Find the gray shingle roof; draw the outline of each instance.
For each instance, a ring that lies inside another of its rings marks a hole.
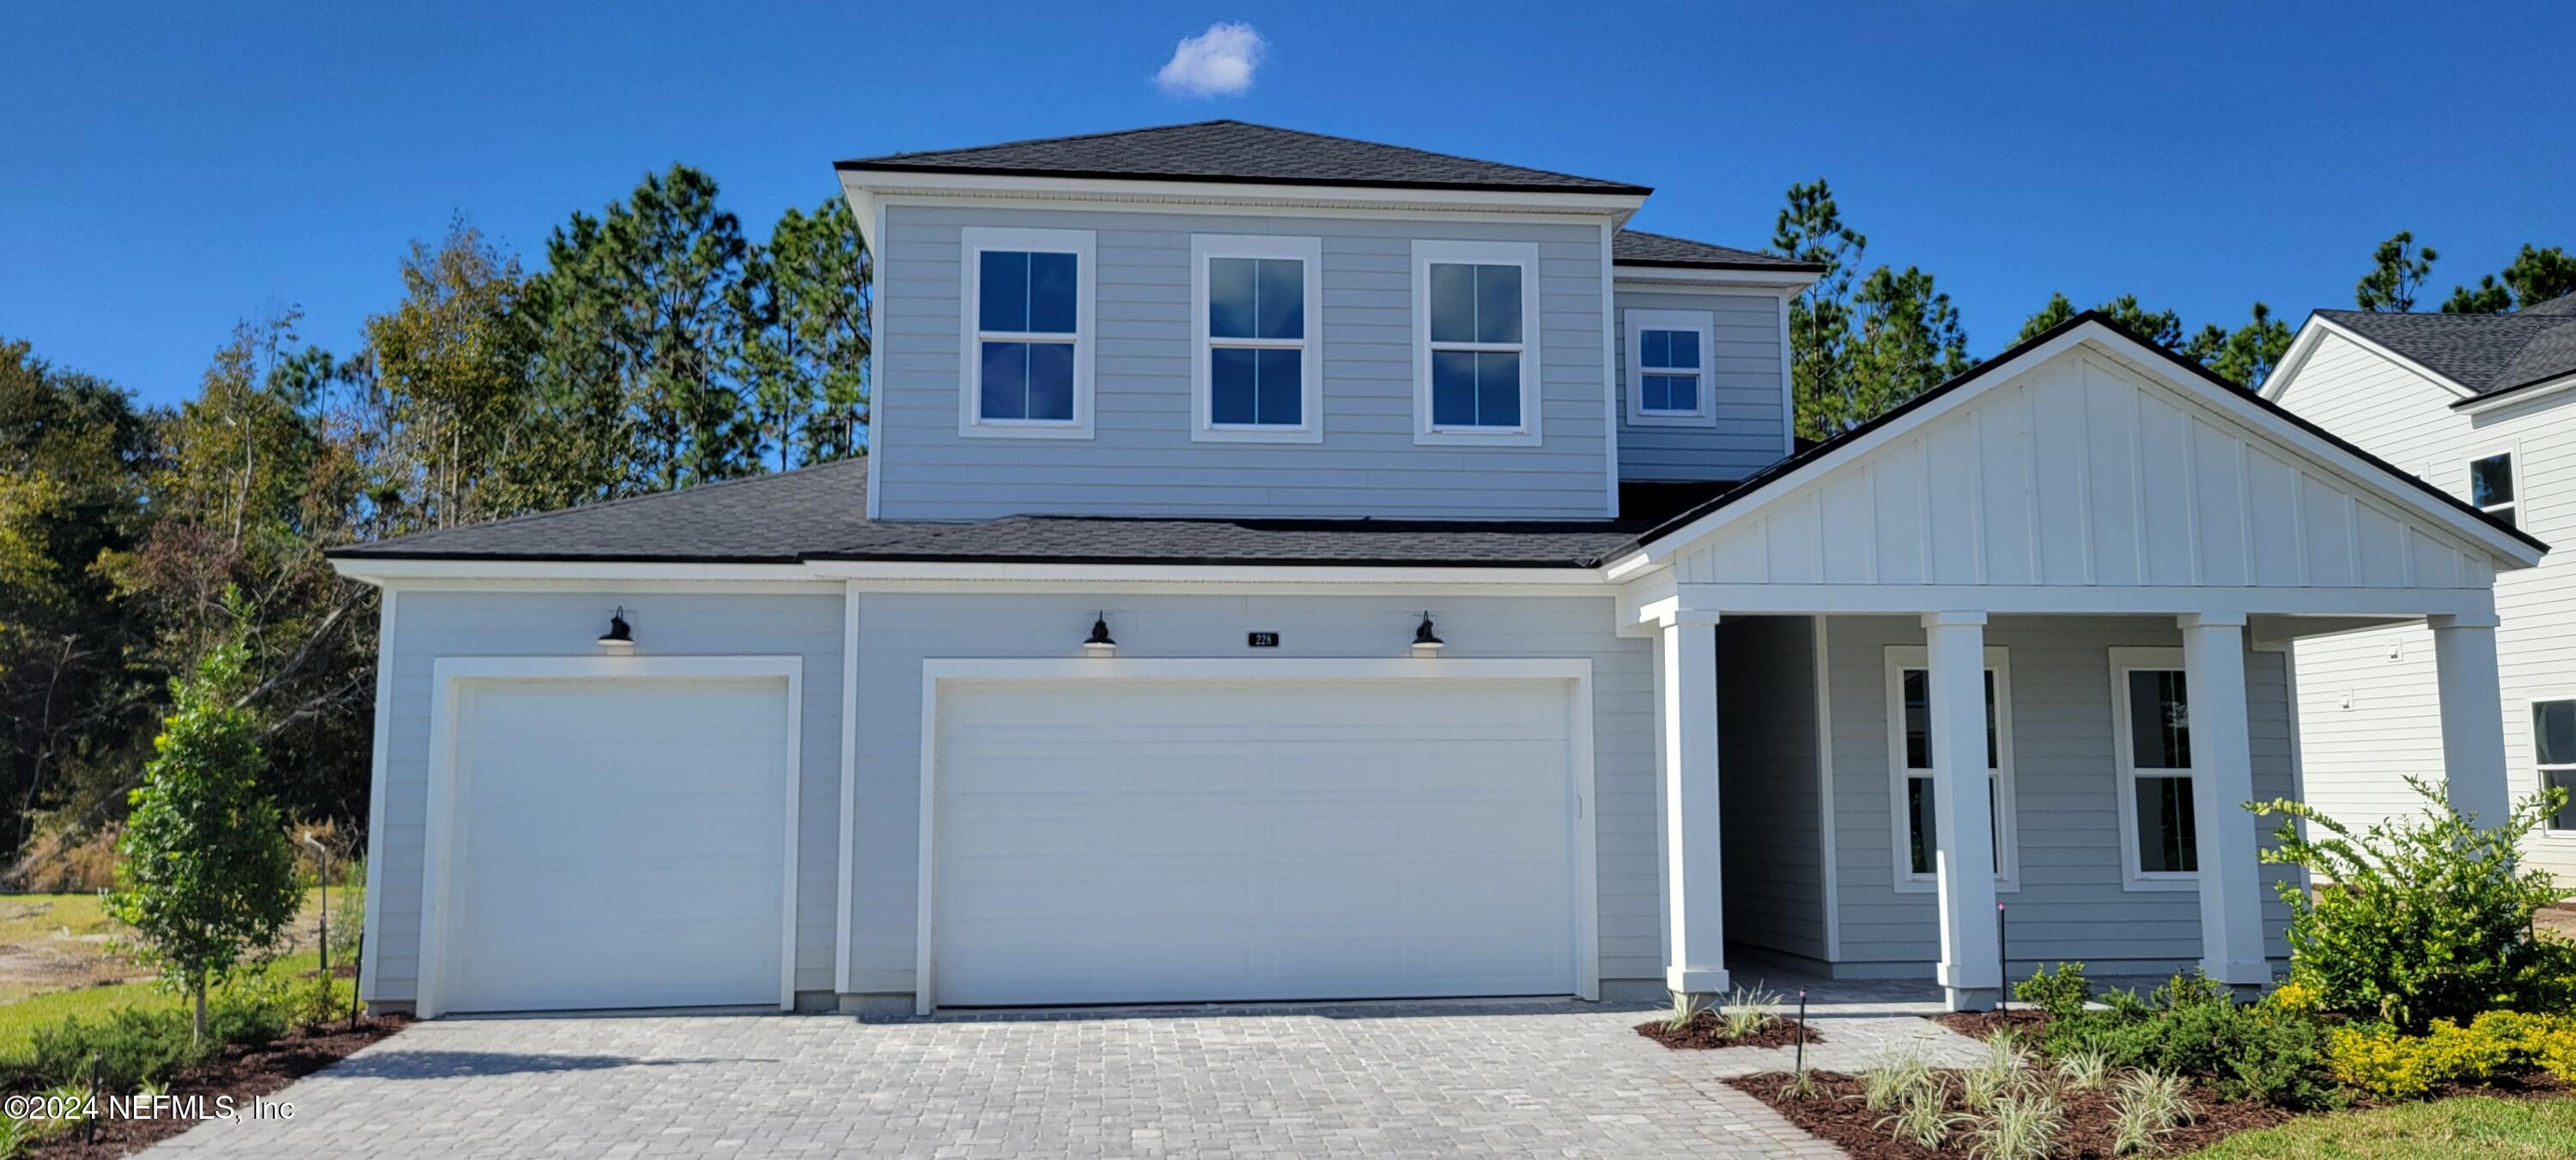
[[[1622,229],[1613,236],[1613,259],[1615,263],[1644,266],[1747,270],[1770,270],[1822,273],[1823,265],[1764,252],[1744,250],[1631,229]]]
[[[901,153],[839,162],[837,169],[888,172],[944,172],[1080,178],[1111,178],[1643,195],[1647,187],[1232,120],[1216,120],[1189,124],[1023,141],[960,149]]]
[[[335,549],[330,556],[354,561],[408,559],[788,563],[805,559],[1204,564],[1587,567],[1634,542],[1639,525],[1534,521],[1516,523],[1380,520],[1167,519],[1019,516],[966,524],[885,523],[866,520],[865,461],[851,461]]]
[[[2449,379],[2482,398],[2576,372],[2576,294],[2505,314],[2381,313],[2342,310],[2318,311],[2318,315]]]

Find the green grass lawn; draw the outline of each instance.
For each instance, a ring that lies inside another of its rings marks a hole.
[[[2228,1160],[2370,1160],[2393,1158],[2471,1157],[2503,1160],[2576,1155],[2576,1099],[2522,1100],[2478,1096],[2305,1118],[2273,1128],[2232,1136],[2192,1156]]]
[[[0,897],[0,947],[39,945],[70,960],[50,987],[37,980],[24,980],[0,992],[0,1055],[23,1049],[36,1028],[51,1026],[74,1014],[91,1020],[128,1006],[172,1006],[182,1002],[117,955],[95,936],[113,934],[118,926],[100,911],[96,895],[22,895]],[[355,923],[363,912],[363,890],[335,887],[331,894],[333,924]],[[270,970],[298,975],[318,969],[318,955],[307,936],[299,940],[300,949],[277,960]],[[311,893],[296,928],[308,935],[317,909],[318,893]],[[91,985],[91,980],[121,978],[130,980]]]

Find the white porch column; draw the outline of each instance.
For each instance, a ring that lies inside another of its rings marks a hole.
[[[1666,980],[1669,990],[1688,995],[1715,997],[1730,989],[1724,964],[1720,843],[1716,613],[1683,612],[1661,625],[1656,639],[1655,680],[1658,751],[1666,831],[1663,847],[1667,893]]]
[[[2511,808],[2503,747],[2503,724],[2494,614],[2479,616],[2437,616],[2429,619],[2434,638],[2442,741],[2448,796],[2453,805],[2485,827],[2503,823]]]
[[[2259,986],[2271,978],[2263,947],[2261,908],[2265,888],[2259,870],[2256,818],[2243,805],[2253,799],[2244,662],[2244,615],[2205,614],[2179,617],[2184,643],[2185,676],[2203,948],[2202,971],[2212,979],[2232,985]]]
[[[1933,771],[1936,886],[1940,921],[1940,959],[1936,974],[1952,1010],[1985,1010],[2000,1000],[2004,983],[1998,938],[1995,883],[1995,838],[1991,825],[1983,631],[1987,618],[1983,612],[1924,613],[1927,642],[1929,733]]]

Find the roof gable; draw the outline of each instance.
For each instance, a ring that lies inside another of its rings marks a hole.
[[[1650,193],[1649,187],[1226,119],[1187,124],[1014,142],[959,149],[902,153],[838,162],[844,172],[944,173],[1047,177],[1636,195]]]
[[[2336,587],[2482,587],[2497,569],[2535,564],[2546,545],[2502,526],[2309,424],[2087,313],[1847,435],[1794,457],[1727,495],[1646,535],[1642,552],[1613,565],[1614,578],[1668,561],[1684,583]]]
[[[2440,378],[2474,398],[2489,396],[2576,373],[2576,300],[2571,296],[2507,314],[2388,313],[2334,310],[2314,312],[2311,324],[2333,327]]]

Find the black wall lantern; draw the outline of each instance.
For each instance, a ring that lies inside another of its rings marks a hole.
[[[1412,642],[1412,648],[1416,656],[1426,657],[1435,655],[1446,643],[1436,635],[1432,615],[1426,610],[1415,632]]]
[[[1082,643],[1088,655],[1104,657],[1112,655],[1117,647],[1111,636],[1105,620],[1105,610],[1096,614],[1096,618],[1088,636]]]
[[[620,652],[632,650],[634,643],[630,626],[624,615],[624,609],[620,605],[613,613],[608,631],[596,639],[597,643],[604,648]]]

